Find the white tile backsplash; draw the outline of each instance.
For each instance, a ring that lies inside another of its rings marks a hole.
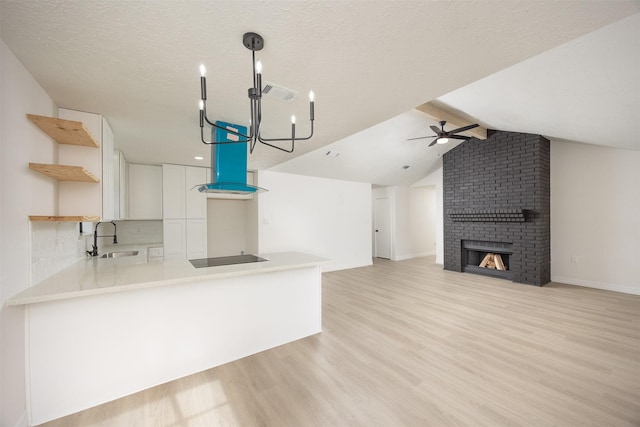
[[[31,285],[36,284],[87,256],[86,251],[91,249],[93,242],[93,234],[88,232],[93,230],[83,230],[88,234],[80,236],[78,223],[72,222],[31,222]],[[163,230],[162,221],[116,221],[118,241],[119,245],[162,243],[162,236]],[[108,222],[100,224],[99,235],[113,235],[113,226]],[[113,244],[113,237],[98,238],[98,247],[102,248]]]
[[[142,221],[129,220],[125,221],[116,221],[117,227],[118,242],[121,244],[136,244],[159,243],[163,243],[163,224],[161,220],[146,220]],[[108,228],[111,232],[112,227]]]
[[[72,222],[64,222],[60,223],[54,222],[31,222],[31,284],[35,284],[71,265],[86,256],[85,249],[85,238],[79,236],[79,230],[78,223]]]

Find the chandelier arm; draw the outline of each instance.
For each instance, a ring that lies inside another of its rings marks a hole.
[[[289,150],[283,148],[260,140],[261,143],[265,145],[269,146],[288,153],[292,153],[294,150],[294,141],[289,139],[288,141],[291,141],[291,149]]]
[[[201,128],[201,142],[205,144],[206,145],[215,145],[230,144],[234,144],[239,143],[246,142],[248,141],[229,141],[223,142],[213,141],[209,142],[204,139],[204,130],[205,129]]]
[[[313,121],[311,121],[311,134],[306,137],[283,138],[264,138],[258,133],[257,137],[258,139],[261,143],[272,142],[293,141],[299,141],[308,140],[312,137],[314,132],[313,127]]]
[[[205,116],[204,119],[209,125],[216,128],[239,137],[247,139],[247,140],[251,138],[251,136],[250,135],[246,135],[239,132],[233,131],[225,127],[222,127],[212,122]],[[248,142],[246,141],[233,141],[229,143],[244,142]]]

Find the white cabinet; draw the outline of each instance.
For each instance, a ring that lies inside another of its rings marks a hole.
[[[186,219],[163,219],[163,233],[164,255],[164,261],[177,260],[185,260],[187,255],[186,228]]]
[[[186,179],[185,166],[164,164],[162,167],[162,187],[163,195],[162,208],[163,218],[186,218],[186,208],[185,204],[186,190]]]
[[[84,182],[74,182],[60,181],[58,189],[59,193],[59,216],[76,215],[78,211],[89,215],[99,217],[103,220],[111,220],[115,218],[114,205],[113,153],[114,135],[107,121],[102,116],[97,114],[59,108],[58,113],[58,118],[82,122],[87,130],[98,142],[100,149],[59,144],[58,151],[58,165],[70,165],[81,164],[88,170],[99,176],[100,185],[94,185]]]
[[[163,219],[165,260],[207,258],[207,228],[206,195],[193,187],[206,182],[206,169],[197,167],[164,164],[162,168],[162,211]]]
[[[207,219],[187,219],[186,222],[187,259],[192,259],[207,258]]]
[[[163,167],[155,165],[146,165],[130,163],[128,180],[129,186],[129,214],[128,219],[144,220],[163,219]]]
[[[206,183],[207,177],[207,169],[196,167],[185,167],[186,193],[186,218],[206,218],[207,215],[206,210],[206,195],[198,191],[195,186]]]
[[[113,159],[114,203],[114,219],[119,220],[128,219],[129,214],[128,213],[128,165],[123,153],[119,150],[114,150]]]
[[[114,135],[107,121],[103,117],[101,118],[102,124],[102,215],[103,219],[119,219],[120,213],[115,211],[115,188],[114,165],[114,160],[113,156],[114,150]]]

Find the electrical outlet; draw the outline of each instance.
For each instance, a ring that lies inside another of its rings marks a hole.
[[[575,264],[579,264],[579,260],[578,256],[574,255],[572,256],[571,257],[570,262]]]

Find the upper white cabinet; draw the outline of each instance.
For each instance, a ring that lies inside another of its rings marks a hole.
[[[163,164],[162,169],[162,189],[163,193],[162,210],[162,214],[163,218],[206,218],[206,195],[194,188],[196,185],[205,183],[207,178],[206,168],[178,165]]]
[[[129,214],[128,219],[143,220],[159,220],[163,218],[163,167],[155,165],[146,165],[130,163],[128,166],[128,202]]]
[[[124,155],[120,150],[114,150],[113,159],[114,177],[114,207],[115,219],[128,219],[129,215],[128,204],[128,164]]]
[[[101,117],[102,125],[102,186],[102,215],[103,219],[111,219],[109,220],[119,219],[120,213],[115,211],[115,190],[114,151],[114,137],[113,132],[108,123],[103,117]]]
[[[162,167],[162,189],[163,193],[162,210],[162,214],[163,218],[186,218],[186,208],[185,204],[186,192],[186,185],[185,166],[165,164]]]
[[[200,192],[194,187],[205,183],[207,179],[207,169],[198,167],[185,167],[185,174],[186,184],[185,188],[186,194],[186,218],[206,218],[207,214],[206,195]]]

